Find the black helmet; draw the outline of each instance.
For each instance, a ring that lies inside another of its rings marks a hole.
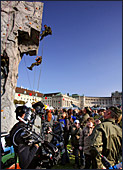
[[[42,110],[44,106],[44,104],[40,101],[32,105],[32,106],[36,111],[37,114],[42,114]]]
[[[33,108],[39,110],[37,109],[42,109],[44,106],[44,104],[40,101],[32,105]]]
[[[18,106],[15,111],[16,113],[16,119],[19,120],[18,117],[19,115],[21,118],[24,113],[26,114],[28,112],[28,108],[25,106]]]

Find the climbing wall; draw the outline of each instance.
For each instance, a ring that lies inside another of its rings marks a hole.
[[[43,7],[43,3],[41,2],[16,1],[1,1],[1,54],[2,56],[4,50],[5,50],[9,59],[9,64],[8,66],[9,70],[6,81],[5,86],[5,92],[6,93],[2,94],[4,83],[4,79],[5,78],[1,79],[1,132],[8,132],[15,123],[16,121],[15,116],[15,112],[14,98],[18,75],[18,66],[23,56],[23,54],[29,54],[30,56],[37,55],[39,46],[40,34],[42,22]]]

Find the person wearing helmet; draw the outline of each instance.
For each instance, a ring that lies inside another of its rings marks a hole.
[[[16,118],[19,122],[16,123],[11,130],[10,133],[11,140],[13,144],[14,148],[14,150],[19,159],[19,165],[21,169],[25,169],[29,168],[32,169],[31,166],[33,163],[34,165],[33,160],[37,151],[39,147],[38,144],[34,144],[31,146],[30,146],[27,144],[22,136],[23,131],[24,133],[24,128],[26,128],[26,122],[29,121],[30,117],[28,114],[28,109],[29,111],[28,107],[24,106],[18,106],[15,111],[16,115]]]
[[[71,143],[74,155],[75,155],[75,163],[74,168],[80,168],[79,159],[79,151],[80,153],[80,159],[82,158],[82,153],[79,149],[79,142],[80,136],[82,129],[80,128],[80,124],[79,120],[75,120],[74,123],[71,128]],[[80,161],[82,165],[83,161],[81,160]]]
[[[52,31],[51,28],[46,25],[44,25],[45,30],[41,32],[43,33],[39,35],[41,36],[40,42],[45,36],[49,35],[52,35]]]
[[[31,69],[35,66],[39,66],[42,62],[42,56],[37,56],[35,60],[37,61],[33,63],[32,63],[30,67],[26,67],[30,70],[33,70]]]

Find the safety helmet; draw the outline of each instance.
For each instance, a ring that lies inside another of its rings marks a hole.
[[[42,110],[44,106],[44,104],[40,101],[36,103],[31,106],[35,109],[37,115],[38,113],[39,115],[42,114],[43,111]]]
[[[28,109],[26,106],[18,106],[15,111],[16,115],[16,119],[19,120],[18,117],[18,116],[22,117],[22,115],[27,113]]]

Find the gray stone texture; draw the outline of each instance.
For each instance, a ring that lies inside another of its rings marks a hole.
[[[29,54],[30,56],[37,55],[38,50],[39,46],[40,34],[42,22],[43,7],[43,3],[41,2],[16,1],[1,1],[1,55],[5,49],[9,58],[9,72],[6,83],[5,88],[5,92],[3,96],[1,96],[1,132],[9,132],[12,126],[16,123],[15,112],[14,98],[18,75],[18,66],[23,56],[23,54]]]

